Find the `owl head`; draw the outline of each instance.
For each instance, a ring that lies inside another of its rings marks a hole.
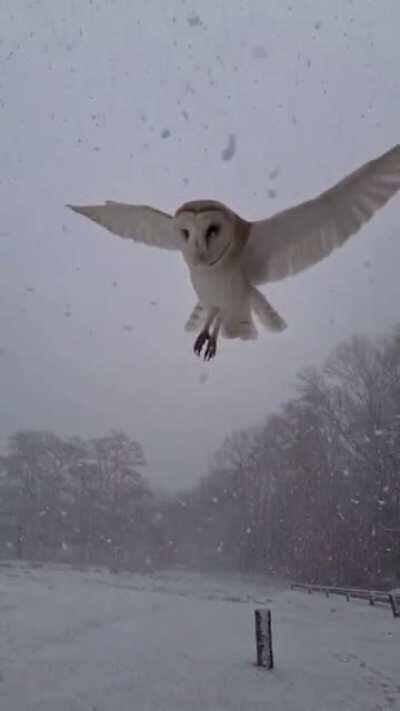
[[[174,218],[174,228],[178,238],[181,242],[182,253],[189,267],[195,267],[216,268],[224,265],[239,254],[244,247],[247,230],[245,221],[224,205],[218,202],[209,200],[200,200],[184,203],[176,212]]]

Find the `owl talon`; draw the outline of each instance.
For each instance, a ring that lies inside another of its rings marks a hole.
[[[206,342],[208,343],[210,338],[210,335],[208,331],[202,331],[198,336],[194,344],[194,351],[196,355],[201,356],[202,350]]]
[[[202,331],[197,338],[194,345],[194,352],[200,357],[202,354],[203,348],[207,343],[204,353],[203,357],[205,361],[209,361],[215,356],[216,352],[216,345],[217,341],[215,336],[210,334],[208,331]]]
[[[216,356],[216,339],[214,336],[210,336],[208,340],[208,342],[206,350],[204,355],[204,359],[205,361],[209,361]]]

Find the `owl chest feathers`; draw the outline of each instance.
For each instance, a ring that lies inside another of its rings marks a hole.
[[[208,310],[214,308],[218,308],[222,315],[227,315],[236,312],[245,306],[249,300],[250,290],[250,285],[245,277],[239,259],[235,262],[216,269],[199,266],[190,268],[190,275],[192,284],[201,304]]]

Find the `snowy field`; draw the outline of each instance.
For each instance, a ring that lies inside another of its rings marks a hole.
[[[0,571],[0,711],[220,711],[225,710],[262,711],[381,711],[400,708],[400,621],[393,618],[387,607],[370,607],[367,603],[293,592],[260,580],[246,580],[239,577],[212,577],[174,572],[143,576],[91,571],[87,573],[52,567],[34,568],[1,565]],[[255,667],[254,608],[266,604],[272,611],[274,647],[276,667],[271,673]]]

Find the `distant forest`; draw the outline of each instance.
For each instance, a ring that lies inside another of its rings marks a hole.
[[[143,474],[145,460],[141,445],[120,431],[98,438],[64,438],[47,431],[18,431],[9,438],[7,450],[0,457],[0,558],[62,562],[79,566],[106,565],[112,570],[150,571],[161,568],[179,566],[190,569],[277,573],[295,580],[325,584],[384,587],[399,583],[400,577],[400,327],[376,343],[357,336],[337,347],[322,369],[310,368],[298,373],[295,396],[257,428],[233,433],[215,453],[210,471],[194,488],[167,497],[154,492]]]

